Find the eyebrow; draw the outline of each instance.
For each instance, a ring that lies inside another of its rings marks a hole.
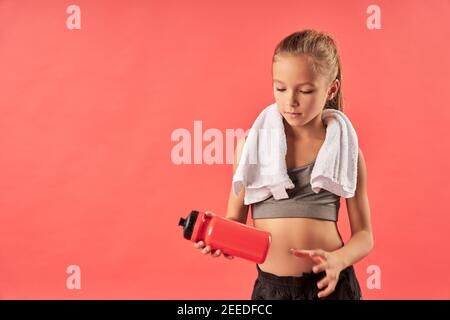
[[[306,83],[300,83],[297,85],[306,85],[308,84],[314,86],[314,83],[308,82],[304,82]],[[272,80],[278,82],[279,82],[283,84],[285,83],[280,80],[276,79]]]

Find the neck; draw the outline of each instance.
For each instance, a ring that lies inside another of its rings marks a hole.
[[[326,128],[321,118],[321,114],[320,114],[314,118],[306,124],[302,126],[291,126],[284,118],[283,121],[285,127],[286,137],[299,141],[305,141],[317,139],[324,140],[326,135]]]

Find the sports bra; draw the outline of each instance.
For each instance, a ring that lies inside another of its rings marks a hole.
[[[252,216],[253,219],[271,218],[279,218],[298,217],[313,218],[334,221],[338,221],[338,214],[340,206],[340,196],[333,193],[325,189],[321,189],[319,193],[312,191],[310,181],[311,173],[316,160],[303,166],[290,169],[287,172],[295,187],[291,189],[286,189],[289,198],[285,199],[275,200],[272,196],[262,201],[251,204]]]

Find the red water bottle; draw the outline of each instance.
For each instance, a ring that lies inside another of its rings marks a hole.
[[[186,219],[180,218],[178,226],[183,226],[183,232],[184,238],[196,242],[202,240],[205,244],[210,246],[214,250],[219,249],[225,254],[242,258],[261,264],[265,260],[271,241],[271,233],[257,229],[253,227],[215,215],[213,217],[209,217],[203,212],[192,210]]]

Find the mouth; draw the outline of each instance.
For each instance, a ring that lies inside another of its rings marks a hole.
[[[294,112],[285,112],[285,114],[291,117],[297,117],[302,115],[302,113]]]

